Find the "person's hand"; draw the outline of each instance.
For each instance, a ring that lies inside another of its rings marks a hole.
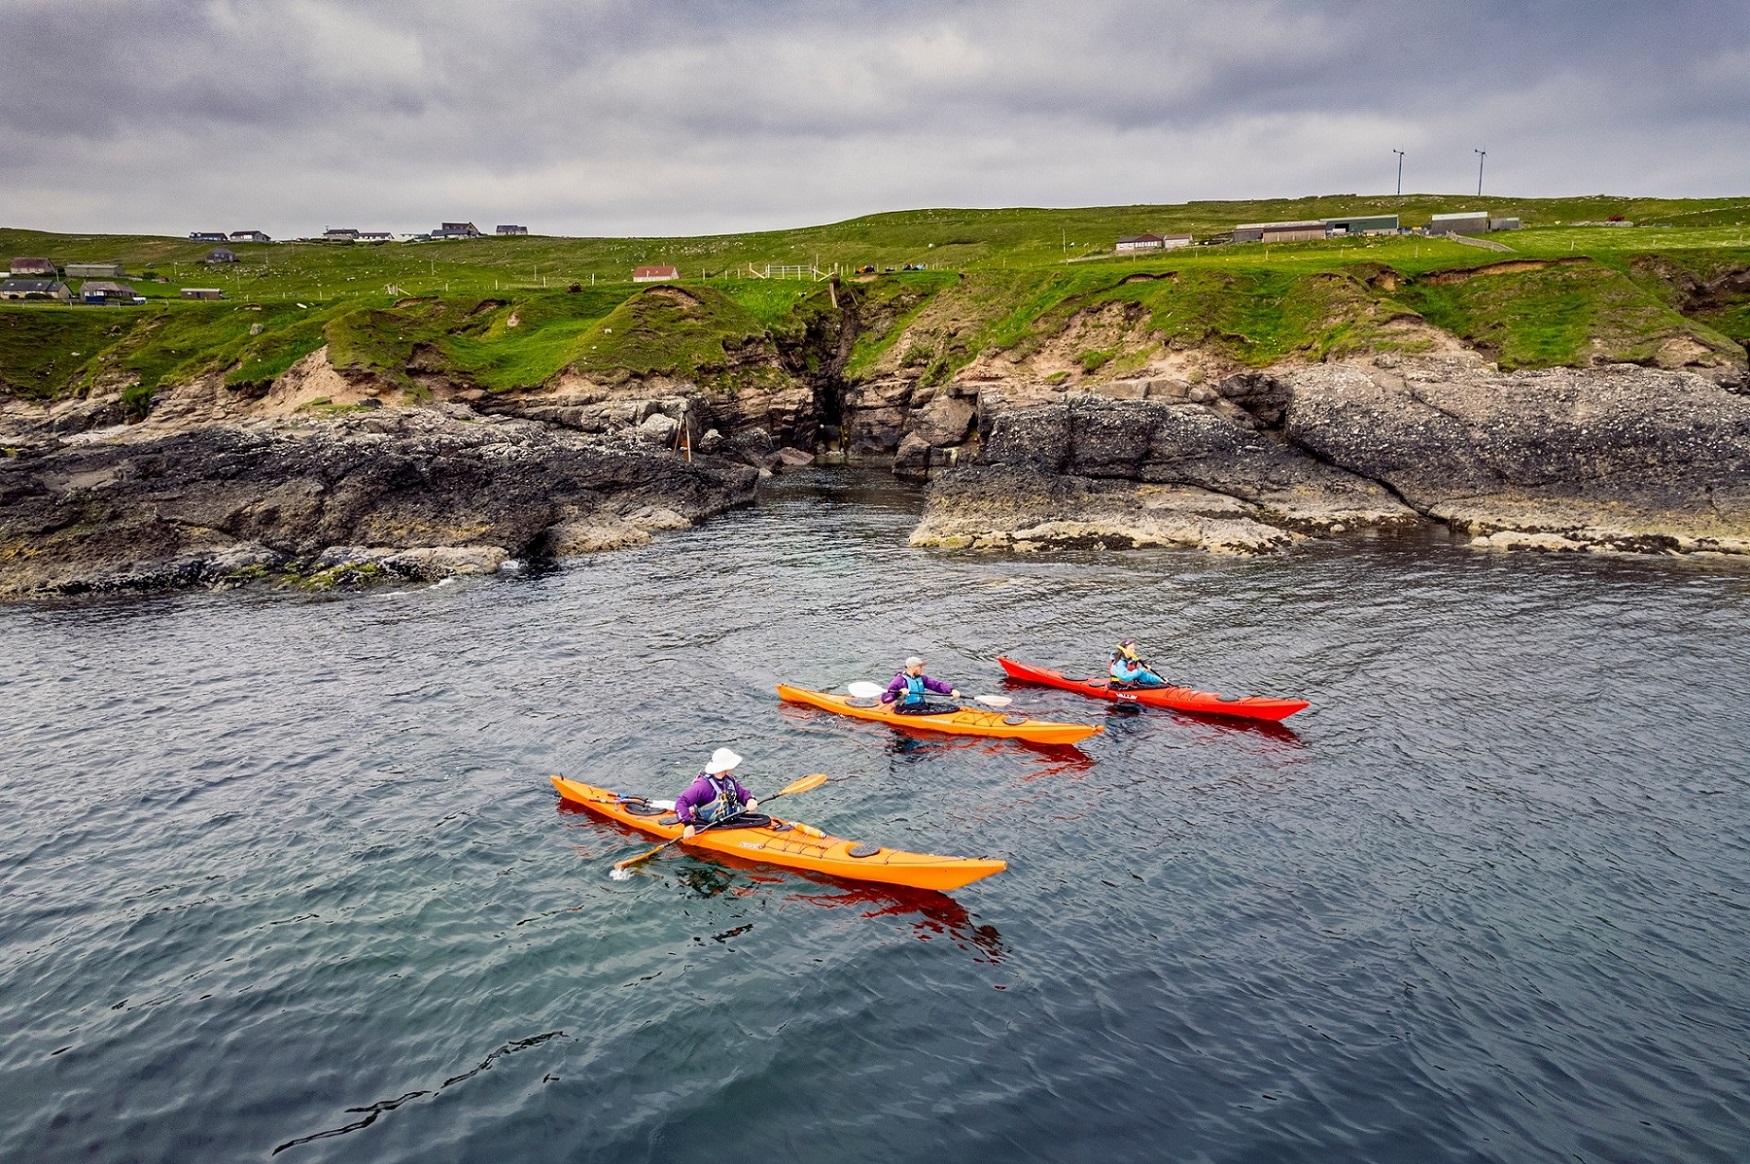
[[[684,829],[683,834],[683,839],[692,840],[696,834],[696,829],[692,824],[688,824]]]
[[[950,697],[956,699],[962,698],[961,692],[957,689],[951,689],[950,693]]]
[[[750,812],[757,809],[759,802],[757,798],[751,798],[746,802],[745,810]]]

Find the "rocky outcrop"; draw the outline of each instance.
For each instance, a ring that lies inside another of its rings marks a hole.
[[[1261,432],[1242,409],[1229,416],[1208,403],[1110,399],[1076,395],[1059,403],[996,411],[974,464],[942,474],[932,487],[922,523],[912,535],[913,544],[981,548],[1103,544],[1109,547],[1186,544],[1227,552],[1253,552],[1284,547],[1310,533],[1372,525],[1414,524],[1418,515],[1378,484],[1322,463]]]
[[[202,585],[282,573],[322,582],[386,574],[423,578],[494,571],[509,558],[588,551],[647,541],[652,531],[681,527],[753,499],[758,469],[722,460],[687,463],[634,438],[594,438],[535,422],[478,417],[452,405],[449,415],[430,409],[378,409],[368,414],[166,429],[96,430],[77,440],[17,447],[0,464],[0,596]]]
[[[1375,362],[1307,368],[1293,374],[1286,429],[1291,444],[1335,465],[1383,483],[1425,515],[1477,536],[1480,544],[1549,548],[1750,553],[1750,401],[1702,375],[1626,365],[1502,373],[1475,361],[1403,361],[1384,356]]]
[[[1511,548],[1750,553],[1750,401],[1702,375],[1621,365],[1505,374],[1467,354],[1414,360],[1388,355],[1371,360],[1238,375],[1187,390],[1184,399],[1107,399],[1079,394],[1041,403],[1037,387],[988,389],[980,395],[982,446],[975,457],[936,478],[912,543],[961,549],[1184,544],[1233,553],[1280,549],[1308,536],[1436,520],[1473,537],[1476,545]]]

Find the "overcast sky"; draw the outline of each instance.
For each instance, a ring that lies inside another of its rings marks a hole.
[[[1602,193],[1750,197],[1750,0],[1481,0],[1445,5],[1410,0],[516,0],[0,0],[0,225],[71,231],[265,230],[284,238],[331,226],[423,231],[446,219],[525,224],[539,234],[689,234],[830,222],[868,212],[934,206],[1075,206],[1393,190],[1398,147],[1403,149],[1405,191],[1474,192],[1478,146],[1488,151],[1484,190],[1512,196]]]

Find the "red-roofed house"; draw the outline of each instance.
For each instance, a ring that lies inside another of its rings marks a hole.
[[[675,266],[667,265],[637,266],[633,273],[633,282],[640,283],[668,281],[680,278],[680,274]]]

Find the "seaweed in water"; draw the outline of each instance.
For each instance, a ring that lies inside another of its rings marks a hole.
[[[433,1095],[452,1085],[466,1080],[490,1068],[494,1061],[501,1056],[541,1044],[551,1039],[565,1037],[562,1029],[508,1043],[494,1050],[474,1068],[444,1081],[438,1088],[412,1091],[394,1099],[377,1102],[367,1106],[345,1109],[350,1113],[361,1113],[365,1117],[346,1125],[290,1140],[275,1147],[272,1154],[276,1155],[283,1150],[318,1140],[347,1134],[370,1126],[385,1112],[394,1110],[410,1100]]]

